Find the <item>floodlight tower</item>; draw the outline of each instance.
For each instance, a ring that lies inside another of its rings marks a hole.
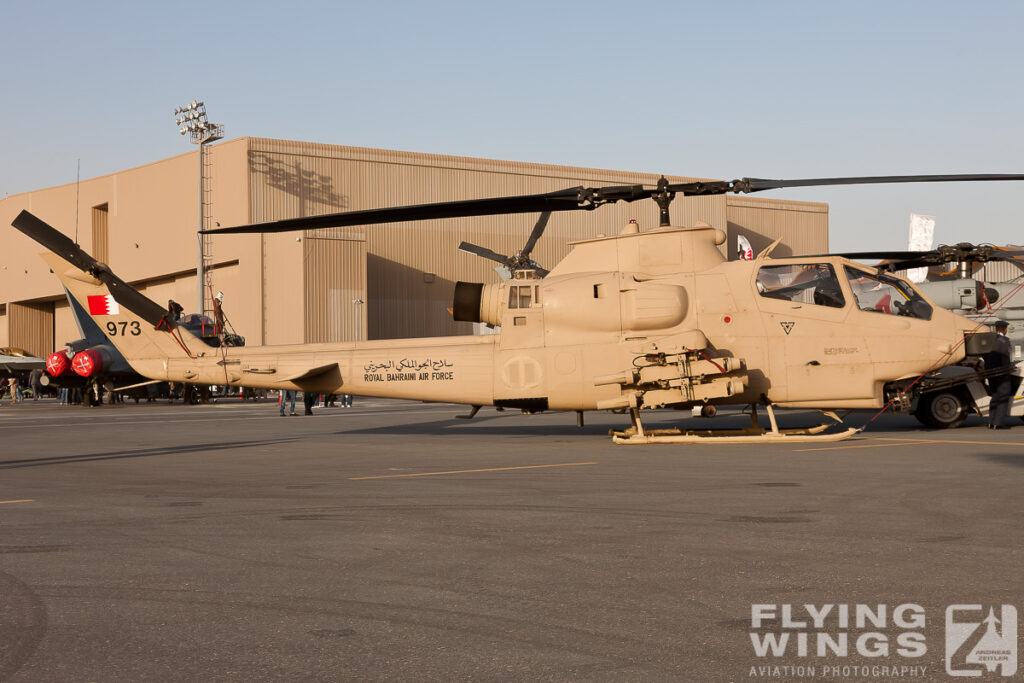
[[[223,124],[212,124],[208,120],[204,102],[195,100],[174,110],[180,134],[190,136],[191,143],[199,145],[198,208],[197,244],[198,248],[197,275],[197,312],[205,315],[206,261],[210,256],[206,253],[206,242],[202,233],[205,221],[204,177],[206,168],[204,155],[206,144],[224,138],[224,128]]]

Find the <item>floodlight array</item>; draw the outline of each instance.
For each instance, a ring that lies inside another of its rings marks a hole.
[[[179,127],[179,133],[183,135],[190,135],[193,143],[201,143],[223,138],[223,125],[209,122],[204,102],[194,100],[188,104],[175,108],[176,123]]]

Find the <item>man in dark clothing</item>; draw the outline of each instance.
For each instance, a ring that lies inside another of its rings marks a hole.
[[[986,371],[999,371],[995,376],[990,376],[988,380],[991,391],[991,398],[989,408],[989,421],[988,428],[993,429],[1009,429],[1010,425],[1005,423],[1009,408],[1009,404],[1013,391],[1013,379],[1009,374],[1012,368],[1011,358],[1012,348],[1006,333],[1009,325],[1004,321],[1000,320],[994,324],[997,335],[991,352],[985,354],[984,358]]]
[[[312,408],[316,403],[318,394],[304,390],[303,395],[305,410],[305,415],[313,415]]]
[[[42,369],[36,368],[31,371],[29,378],[29,383],[31,387],[34,401],[38,401],[41,390],[41,385]]]

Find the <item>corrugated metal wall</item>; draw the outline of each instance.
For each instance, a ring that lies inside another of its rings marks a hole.
[[[250,220],[260,222],[306,215],[449,200],[545,192],[581,185],[655,184],[659,175],[314,144],[250,137]],[[456,280],[497,282],[492,262],[456,249],[464,240],[507,255],[520,250],[538,217],[534,215],[439,220],[366,227],[365,323],[369,339],[472,333],[471,324],[453,322],[448,312]],[[657,226],[659,212],[653,202],[609,205],[596,211],[554,213],[544,236],[531,256],[551,268],[569,252],[568,242],[618,232],[627,221],[636,217],[644,229]],[[312,232],[306,234],[302,270],[282,281],[266,283],[269,288],[293,286],[301,273],[305,279],[305,311],[325,311],[322,295],[310,287],[332,276],[323,270],[343,257],[321,253]],[[701,220],[726,231],[728,227],[726,197],[678,198],[672,207],[673,224],[689,225]],[[811,251],[822,251],[827,239],[827,209],[817,203],[792,220],[819,232],[816,240],[804,235]],[[765,202],[750,207],[741,200],[736,206],[737,225],[756,231],[759,214],[775,215],[786,202]],[[306,340],[317,340],[332,336],[328,322],[305,320]],[[672,176],[672,182],[692,179]]]
[[[54,350],[54,302],[44,302],[42,303],[10,303],[8,309],[10,332],[9,345],[23,349],[36,356],[44,357]]]
[[[756,254],[778,239],[784,240],[772,254],[777,257],[793,256],[807,254],[822,254],[828,252],[828,204],[823,204],[731,196],[727,198],[728,236],[728,254],[730,259],[736,259],[737,236],[742,235],[747,237]]]
[[[9,330],[8,323],[7,308],[5,304],[0,304],[0,347],[9,346]]]
[[[342,234],[330,235],[330,229],[307,233],[304,242],[305,287],[306,291],[304,340],[308,343],[324,342],[353,341],[366,338],[366,239],[361,234]]]

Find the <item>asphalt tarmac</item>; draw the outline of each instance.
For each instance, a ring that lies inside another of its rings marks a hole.
[[[947,680],[947,606],[993,604],[1007,634],[1012,614],[999,605],[1024,606],[1024,428],[990,432],[975,418],[953,431],[926,431],[908,416],[883,416],[851,441],[765,445],[615,446],[606,433],[624,417],[594,412],[580,430],[573,414],[524,415],[485,408],[471,422],[453,418],[466,407],[357,399],[354,409],[319,408],[314,416],[279,417],[276,405],[231,402],[205,406],[150,404],[89,408],[56,406],[52,400],[0,408],[0,681],[123,681],[404,680],[427,681],[564,680],[598,681],[891,680],[895,666],[900,679]],[[808,654],[757,655],[753,642],[769,632],[809,633]],[[849,605],[850,625],[839,624],[837,606],[817,629],[803,605]],[[848,652],[816,654],[819,634],[848,634]],[[857,604],[886,609],[880,626],[852,623]],[[896,651],[907,632],[917,633],[926,650],[910,657]],[[782,425],[816,421],[810,413],[781,414]],[[747,418],[728,414],[704,425],[741,426]],[[772,618],[754,629],[751,613],[759,603]]]

